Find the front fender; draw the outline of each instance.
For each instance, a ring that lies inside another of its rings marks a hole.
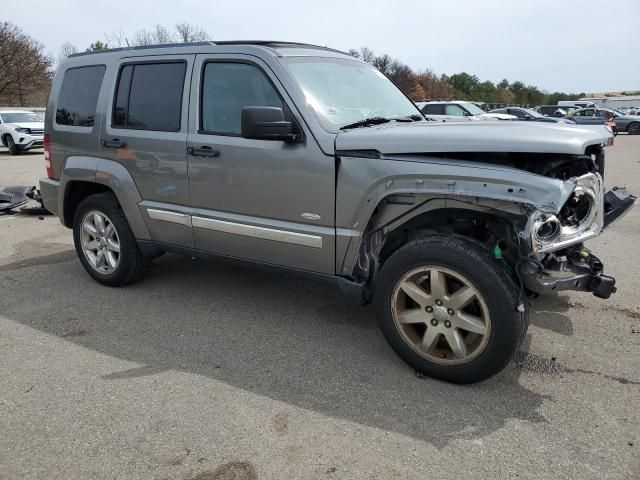
[[[510,167],[475,162],[416,156],[397,158],[390,157],[376,158],[341,157],[336,197],[336,226],[337,242],[336,271],[343,275],[349,275],[353,272],[364,233],[369,228],[373,214],[385,199],[393,196],[392,207],[374,227],[379,228],[399,217],[425,201],[439,199],[438,208],[446,208],[447,199],[475,202],[486,200],[493,204],[529,206],[544,212],[556,213],[565,202],[573,190],[573,183],[546,177]],[[412,201],[402,202],[402,196],[414,197]],[[424,201],[415,203],[415,196]]]

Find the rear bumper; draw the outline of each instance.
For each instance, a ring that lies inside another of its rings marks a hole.
[[[59,196],[58,194],[60,185],[59,181],[47,178],[42,178],[39,182],[39,187],[41,194],[43,203],[46,209],[55,215],[59,217]]]

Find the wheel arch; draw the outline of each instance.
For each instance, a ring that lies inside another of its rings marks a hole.
[[[398,214],[398,198],[392,195],[380,202],[370,218],[360,238],[357,254],[349,268],[353,278],[368,285],[371,291],[380,268],[393,253],[412,241],[434,234],[446,234],[464,237],[477,243],[491,255],[504,256],[508,264],[516,263],[524,247],[521,243],[519,234],[525,227],[528,215],[532,207],[527,204],[497,200],[450,196],[419,197],[415,199],[415,204],[405,206],[405,210]]]
[[[61,221],[66,227],[72,227],[74,213],[79,203],[89,195],[107,192],[112,192],[123,210],[135,238],[139,239],[148,240],[150,236],[138,206],[142,199],[132,177],[124,166],[112,160],[101,159],[93,157],[78,157],[67,157],[61,176],[60,185],[59,210]]]

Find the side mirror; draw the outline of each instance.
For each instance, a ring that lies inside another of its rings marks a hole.
[[[275,140],[290,142],[294,142],[298,140],[298,135],[293,134],[293,128],[292,123],[284,120],[284,114],[282,109],[277,107],[243,107],[241,114],[241,131],[242,137],[250,139]]]

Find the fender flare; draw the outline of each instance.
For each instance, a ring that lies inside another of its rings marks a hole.
[[[106,186],[113,192],[122,208],[133,234],[136,239],[150,240],[149,233],[138,206],[142,199],[133,178],[125,167],[116,161],[92,157],[78,156],[67,157],[60,179],[60,192],[58,200],[58,209],[63,224],[68,224],[68,219],[64,218],[64,205],[68,197],[68,193],[72,184],[76,182],[94,183]]]

